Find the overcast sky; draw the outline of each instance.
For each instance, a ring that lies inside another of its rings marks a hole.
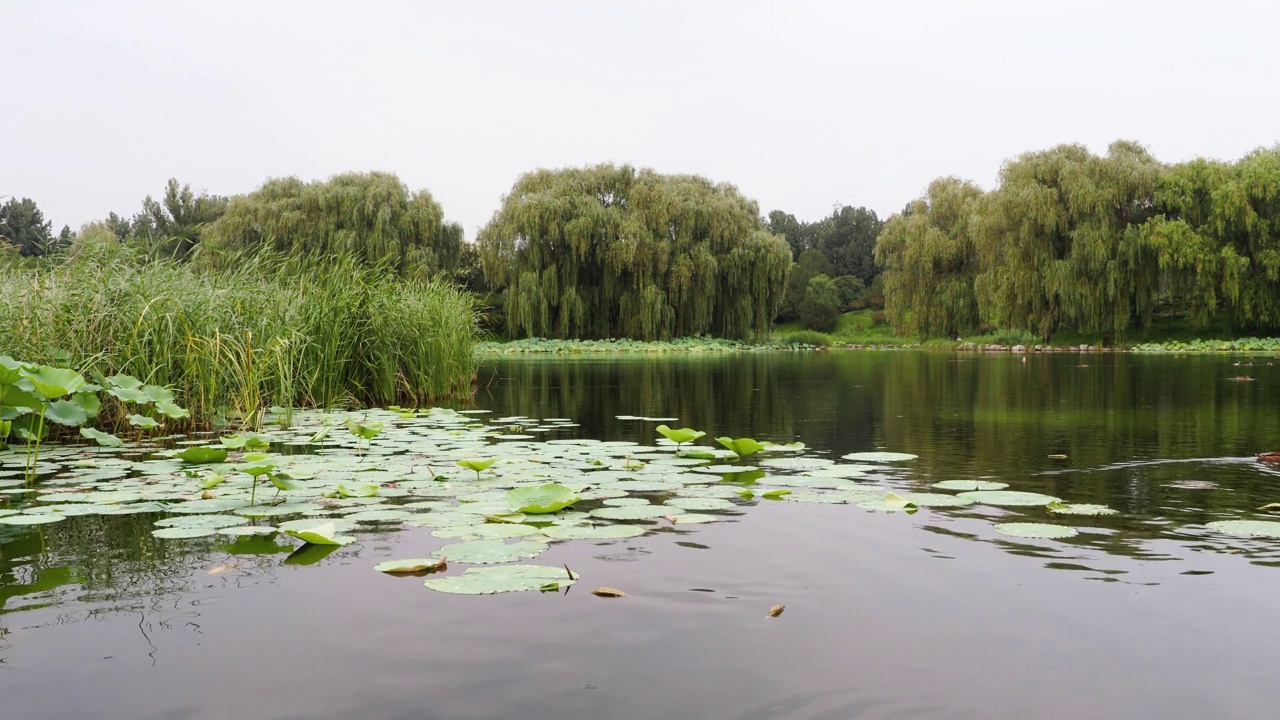
[[[897,211],[938,175],[958,175],[992,187],[1002,161],[1024,151],[1078,141],[1101,153],[1115,138],[1138,139],[1166,162],[1202,156],[1230,159],[1280,140],[1280,42],[1280,4],[1271,2],[1001,1],[756,2],[739,0],[648,2],[282,2],[71,2],[0,0],[0,49],[6,102],[0,117],[0,194],[34,198],[57,229],[118,213],[131,215],[171,177],[219,195],[248,192],[273,175],[318,179],[346,170],[392,170],[412,188],[428,188],[473,239],[520,173],[535,168],[618,162],[732,182],[762,206],[817,220],[837,203],[869,206],[884,215]]]

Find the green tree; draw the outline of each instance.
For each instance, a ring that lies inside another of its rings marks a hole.
[[[148,195],[143,202],[143,212],[144,222],[135,222],[128,228],[129,234],[137,237],[144,234],[158,254],[185,259],[199,243],[205,227],[220,218],[227,209],[228,202],[227,198],[202,193],[198,195],[192,191],[190,185],[180,185],[176,179],[170,178],[167,183],[164,195],[158,202]],[[121,219],[113,213],[108,218],[108,224],[117,229],[122,225]]]
[[[442,209],[426,189],[413,193],[393,174],[374,172],[339,174],[326,181],[305,182],[295,177],[270,179],[259,190],[231,199],[224,215],[204,228],[201,241],[212,263],[222,262],[235,251],[265,248],[310,262],[348,256],[367,264],[388,263],[402,275],[422,278],[457,268],[464,245],[462,227],[445,220]]]
[[[875,212],[864,207],[843,206],[821,222],[816,229],[817,245],[834,268],[834,275],[849,275],[857,278],[868,286],[878,273],[874,255],[876,241],[884,225]]]
[[[835,271],[821,250],[813,249],[801,253],[788,278],[784,300],[779,316],[779,320],[786,321],[799,318],[801,305],[806,297],[810,280],[817,275],[831,276]]]
[[[830,277],[823,273],[810,278],[805,289],[805,295],[799,306],[799,316],[803,326],[809,329],[824,332],[830,332],[836,329],[840,315],[840,298],[835,284]]]
[[[854,305],[865,293],[867,288],[859,278],[847,275],[841,275],[833,279],[839,298],[841,311],[845,312],[854,309]]]
[[[817,224],[798,221],[794,215],[778,210],[770,212],[765,223],[766,229],[771,233],[785,238],[792,250],[793,259],[798,259],[801,254],[808,250],[817,249],[818,240],[817,233]]]
[[[978,302],[974,292],[974,278],[979,269],[972,233],[973,216],[983,195],[982,190],[971,182],[949,177],[933,180],[924,196],[913,202],[903,213],[892,215],[879,238],[875,254],[882,268],[886,313],[896,332],[906,335],[934,336],[943,335],[955,338],[979,324]]]
[[[41,256],[52,252],[59,247],[58,238],[53,235],[51,223],[45,219],[43,214],[34,201],[28,198],[19,199],[11,198],[0,207],[0,241],[16,249],[21,256]]]
[[[981,311],[1002,327],[1031,330],[1048,339],[1061,328],[1104,333],[1104,339],[1121,334],[1134,322],[1150,320],[1159,261],[1142,240],[1138,227],[1151,213],[1153,192],[1163,167],[1135,142],[1113,142],[1104,158],[1096,156],[1080,145],[1063,145],[1046,151],[1024,154],[1002,168],[999,187],[984,199],[980,227],[975,236],[984,268],[974,281]]]
[[[480,233],[479,246],[486,282],[504,294],[507,327],[512,336],[663,338],[707,334],[731,338],[765,337],[782,301],[791,262],[790,246],[764,228],[755,202],[743,197],[735,187],[688,175],[671,175],[608,164],[591,167],[533,171],[519,178],[490,223]]]

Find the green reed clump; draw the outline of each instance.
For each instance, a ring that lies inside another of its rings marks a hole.
[[[341,258],[300,267],[270,254],[243,255],[225,269],[211,270],[171,261],[145,262],[132,249],[109,242],[80,247],[64,262],[40,268],[0,265],[0,349],[38,361],[65,358],[85,374],[126,372],[150,383],[174,387],[199,423],[221,418],[251,422],[268,406],[324,406],[405,402],[416,405],[435,398],[468,393],[474,372],[477,315],[471,295],[444,281],[404,281],[387,269]]]

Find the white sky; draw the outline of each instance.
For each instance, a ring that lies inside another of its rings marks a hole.
[[[994,0],[838,2],[716,0],[672,2],[360,2],[180,2],[73,2],[0,0],[0,66],[4,66],[5,108],[0,114],[0,194],[33,197],[57,228],[139,210],[143,196],[160,194],[169,176],[221,195],[248,192],[273,175],[314,179],[349,170],[394,170],[411,188],[427,187],[472,239],[519,175],[526,170],[614,161],[733,182],[762,206],[817,220],[837,203],[869,206],[885,216],[900,209],[938,175],[958,175],[991,187],[1002,161],[1024,151],[1079,141],[1100,152],[1116,138],[1137,139],[1167,162],[1201,155],[1229,159],[1280,140],[1280,3],[1257,1]]]

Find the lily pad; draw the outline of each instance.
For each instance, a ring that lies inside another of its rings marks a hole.
[[[154,537],[166,539],[185,539],[210,536],[218,533],[218,528],[210,527],[167,527],[154,530],[151,533]]]
[[[887,463],[902,462],[917,459],[917,455],[907,453],[874,451],[845,454],[842,459],[858,462],[879,463]]]
[[[13,525],[18,526],[48,524],[65,520],[66,516],[62,514],[20,514],[0,517],[0,525]]]
[[[542,529],[541,532],[551,538],[565,540],[606,540],[632,538],[645,534],[646,530],[642,526],[625,524],[600,525],[574,524],[572,525],[552,525]],[[682,517],[685,515],[678,515],[673,517]]]
[[[285,534],[301,540],[306,544],[325,546],[339,546],[348,544],[354,541],[354,537],[337,535],[334,523],[321,523],[305,529],[294,529],[284,530]]]
[[[697,513],[684,513],[671,516],[675,524],[701,524],[715,522],[725,519],[721,516]]]
[[[412,574],[438,572],[446,567],[446,560],[431,558],[411,558],[396,560],[385,561],[373,566],[376,571],[391,574]]]
[[[1280,522],[1268,521],[1240,520],[1232,520],[1228,521],[1217,521],[1206,523],[1207,528],[1235,535],[1261,537],[1280,538]],[[0,522],[4,522],[4,518],[0,518]]]
[[[468,540],[493,539],[507,539],[534,535],[540,533],[537,528],[527,525],[515,523],[488,523],[479,525],[468,525],[440,528],[433,531],[432,536],[443,538],[454,538]]]
[[[958,497],[966,498],[979,503],[1000,506],[1042,506],[1054,502],[1061,502],[1059,498],[1043,494],[1031,492],[1000,490],[974,491],[960,493]]]
[[[1007,483],[993,481],[979,480],[949,480],[933,483],[931,487],[944,490],[961,491],[991,491],[1002,490],[1008,487]]]
[[[1042,538],[1053,539],[1073,537],[1079,533],[1074,527],[1041,523],[1029,523],[1015,522],[998,524],[993,527],[997,533],[1014,537],[1029,538]],[[1280,528],[1280,522],[1276,525]]]
[[[478,564],[495,564],[536,557],[547,549],[546,543],[526,540],[509,543],[501,539],[468,541],[446,545],[433,552],[433,556],[456,562]]]
[[[603,507],[590,511],[591,516],[604,519],[617,520],[650,520],[663,517],[665,515],[676,515],[685,512],[680,508],[676,507],[653,505],[639,506]]]
[[[506,500],[512,511],[534,514],[544,514],[557,512],[579,501],[580,497],[563,484],[553,482],[536,486],[520,487],[510,490],[506,495]]]
[[[571,573],[564,568],[530,565],[509,565],[489,568],[468,568],[464,574],[426,580],[423,585],[437,591],[458,594],[477,595],[538,590],[552,583],[562,586],[574,584],[580,576],[576,573]]]
[[[202,446],[190,446],[173,455],[185,462],[194,464],[215,463],[225,462],[228,456],[228,449],[224,447]]]
[[[1091,516],[1101,516],[1118,514],[1118,511],[1105,505],[1097,504],[1070,504],[1058,502],[1052,502],[1045,505],[1049,510],[1056,514]]]
[[[702,498],[690,498],[678,497],[666,501],[665,505],[678,508],[685,510],[722,510],[731,509],[735,507],[734,503],[726,499],[710,497]]]

